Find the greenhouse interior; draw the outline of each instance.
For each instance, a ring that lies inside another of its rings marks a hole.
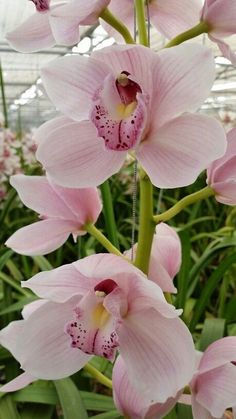
[[[236,0],[0,0],[0,348],[0,419],[236,419]]]

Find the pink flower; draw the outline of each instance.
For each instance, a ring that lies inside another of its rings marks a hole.
[[[214,42],[216,42],[224,57],[230,60],[232,64],[236,65],[236,57],[235,53],[231,49],[229,45],[222,40],[223,39],[231,35],[236,34],[236,2],[233,0],[205,0],[205,3],[202,12],[201,20],[206,22],[209,26],[209,30],[208,34],[210,39]]]
[[[200,0],[156,0],[148,1],[148,8],[151,24],[163,35],[167,38],[172,38],[185,31],[198,23],[202,6],[202,1]],[[111,0],[109,7],[109,10],[115,15],[129,28],[131,33],[134,34],[134,4],[133,0]],[[120,41],[121,37],[115,30],[101,20],[101,23],[109,34]]]
[[[178,272],[180,268],[181,262],[181,243],[178,235],[173,228],[164,223],[160,223],[156,228],[156,233],[154,236],[152,246],[148,276],[151,280],[157,283],[163,292],[168,292],[175,293],[178,291],[173,284],[173,279]],[[131,249],[124,254],[129,258],[131,258]],[[136,243],[133,249],[135,257],[137,247]]]
[[[129,417],[133,419],[160,419],[164,417],[175,405],[179,395],[173,398],[169,398],[165,403],[153,403],[150,399],[146,401],[142,393],[139,393],[131,383],[128,377],[125,364],[121,356],[119,356],[116,361],[113,370],[112,378],[113,388],[113,396],[115,404],[118,410],[124,415]]]
[[[40,12],[44,12],[48,10],[49,10],[49,8],[50,0],[31,0],[35,5],[37,11]]]
[[[225,409],[236,406],[236,368],[234,364],[236,359],[236,337],[231,336],[216,341],[208,347],[203,354],[199,364],[198,369],[191,382],[192,400],[192,406],[194,419],[207,419],[222,418],[224,414]]]
[[[40,143],[37,153],[38,160],[42,162],[50,176],[55,182],[65,186],[75,185],[81,187],[98,185],[120,169],[128,152],[135,154],[149,176],[153,184],[159,187],[170,188],[190,184],[209,163],[223,154],[226,146],[224,130],[216,120],[205,116],[188,113],[196,110],[208,95],[214,78],[214,64],[210,50],[200,45],[186,45],[173,48],[156,53],[142,46],[128,46],[112,46],[93,53],[91,57],[75,56],[66,56],[50,62],[42,71],[42,78],[48,94],[54,103],[67,117],[57,118],[43,125],[36,134]]]
[[[98,193],[96,188],[81,189],[69,188],[64,188],[56,185],[43,176],[34,176],[16,175],[11,177],[10,183],[17,191],[23,203],[27,206],[40,214],[42,220],[20,229],[16,232],[7,240],[6,245],[21,254],[32,255],[46,254],[58,248],[66,241],[71,233],[75,239],[79,235],[87,234],[83,227],[85,223],[90,222],[95,223],[101,211],[101,204]]]
[[[98,20],[99,16],[103,9],[108,5],[110,0],[68,0],[57,3],[51,7],[48,0],[31,0],[35,3],[36,9],[36,13],[32,14],[29,18],[14,30],[10,32],[6,35],[6,39],[13,48],[21,52],[33,52],[52,47],[56,44],[60,44],[70,46],[79,43],[79,26],[95,24]]]
[[[0,343],[11,351],[26,373],[26,378],[58,379],[74,373],[84,366],[93,355],[99,355],[113,361],[118,348],[125,362],[129,379],[145,397],[156,402],[164,402],[170,397],[174,396],[191,379],[194,369],[194,347],[191,335],[185,325],[178,317],[180,311],[167,303],[160,288],[153,282],[147,280],[144,274],[127,261],[117,256],[108,254],[100,254],[90,256],[71,264],[49,271],[41,272],[28,281],[23,282],[23,286],[29,288],[42,298],[33,308],[24,313],[26,319],[13,322],[0,332]]]
[[[215,197],[218,202],[229,205],[236,205],[236,128],[233,128],[227,135],[227,149],[225,155],[211,164],[207,171],[207,182],[210,187],[215,191]]]

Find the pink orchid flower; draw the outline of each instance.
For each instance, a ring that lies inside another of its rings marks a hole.
[[[21,228],[16,232],[7,240],[6,245],[21,254],[30,255],[39,255],[51,252],[59,247],[66,241],[70,234],[73,234],[75,240],[78,235],[85,235],[86,231],[83,226],[88,222],[95,223],[102,209],[101,203],[97,188],[74,189],[76,188],[64,188],[54,184],[44,176],[27,176],[19,174],[11,177],[10,182],[12,186],[16,189],[23,203],[27,206],[40,214],[42,220],[25,227]]]
[[[190,184],[209,163],[222,155],[226,149],[225,132],[217,121],[210,117],[188,113],[196,110],[207,96],[214,79],[214,64],[211,51],[200,45],[186,45],[173,48],[156,53],[146,47],[135,45],[120,46],[116,45],[94,52],[91,57],[77,56],[66,56],[50,62],[42,71],[42,78],[48,94],[54,103],[67,117],[57,118],[39,128],[36,137],[40,143],[36,155],[54,181],[64,186],[72,186],[85,187],[97,185],[101,183],[120,169],[128,152],[135,154],[155,186],[166,188],[172,188]]]
[[[119,350],[125,362],[129,378],[136,388],[152,401],[161,403],[172,397],[190,381],[194,371],[194,347],[191,335],[186,326],[178,317],[181,311],[167,303],[161,290],[154,282],[147,280],[144,274],[123,258],[109,254],[100,254],[87,257],[76,262],[50,271],[41,272],[21,285],[34,291],[41,299],[37,306],[25,313],[25,319],[13,322],[0,332],[0,343],[12,352],[13,356],[20,362],[22,369],[27,373],[23,377],[24,381],[36,378],[49,379],[58,379],[72,374],[84,366],[93,355],[99,355],[113,361],[117,350]]]
[[[217,201],[227,205],[236,205],[236,128],[234,128],[228,132],[227,137],[227,149],[225,155],[211,164],[207,170],[207,182],[210,187],[215,191],[215,197]]]
[[[232,64],[236,65],[236,55],[229,45],[222,40],[223,39],[231,35],[236,34],[236,2],[233,0],[205,0],[202,12],[201,20],[206,22],[209,26],[209,30],[208,34],[210,39],[214,42],[216,42],[224,57],[230,60]]]
[[[148,13],[151,24],[163,35],[167,38],[172,38],[196,25],[199,21],[200,14],[202,6],[202,0],[152,0],[148,2]],[[109,10],[123,22],[129,29],[132,34],[134,33],[134,4],[133,0],[111,0],[109,7]],[[121,41],[121,36],[112,28],[101,20],[102,25],[109,34],[117,40]]]
[[[231,336],[216,341],[208,347],[201,357],[198,369],[193,378],[190,385],[192,393],[192,406],[194,419],[204,419],[227,418],[224,415],[225,409],[236,406],[236,369],[235,365],[236,355],[236,337]]]
[[[166,416],[166,415],[174,406],[178,400],[179,394],[176,397],[167,399],[166,403],[154,403],[149,399],[145,399],[142,393],[139,393],[131,383],[128,377],[126,366],[122,357],[119,355],[114,365],[112,377],[113,389],[113,394],[114,402],[117,408],[121,413],[127,417],[134,419],[160,419]]]
[[[68,0],[50,5],[50,0],[32,0],[36,7],[36,12],[33,14],[24,22],[14,30],[6,34],[6,39],[15,50],[22,52],[35,52],[45,48],[49,48],[57,44],[69,46],[79,43],[79,25],[89,25],[97,23],[100,14],[108,5],[110,0]]]
[[[177,288],[173,285],[173,279],[178,272],[180,268],[181,264],[181,243],[178,235],[175,230],[171,227],[164,223],[161,223],[157,225],[153,240],[149,267],[148,278],[157,283],[163,292],[177,293]],[[132,251],[131,249],[125,252],[126,257],[131,258]],[[136,243],[133,248],[134,257],[135,256],[137,247]]]

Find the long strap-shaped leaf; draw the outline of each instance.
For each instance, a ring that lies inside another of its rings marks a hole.
[[[77,418],[84,419],[89,419],[86,411],[79,391],[73,381],[69,378],[65,378],[61,380],[55,380],[54,382],[58,395],[59,399],[63,412],[64,419],[73,419]]]

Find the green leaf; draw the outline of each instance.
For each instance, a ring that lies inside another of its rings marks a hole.
[[[5,395],[0,401],[0,419],[21,419],[21,417],[18,412],[16,408],[15,404],[12,399],[10,395]]]
[[[17,311],[21,310],[24,306],[32,302],[33,301],[37,300],[38,298],[32,295],[33,296],[23,298],[19,301],[4,309],[0,311],[0,315]]]
[[[59,403],[59,401],[57,393],[54,387],[50,385],[47,385],[50,383],[45,383],[39,381],[14,393],[12,396],[14,400],[14,401],[21,402],[39,403],[46,404],[54,405],[58,403]]]
[[[26,402],[47,404],[54,405],[59,403],[58,395],[55,387],[51,385],[51,382],[43,381],[37,381],[29,386],[16,392],[12,395],[14,400],[18,402]],[[93,411],[107,411],[114,410],[115,408],[112,397],[100,394],[95,394],[90,392],[82,391],[81,390],[80,394],[84,404],[85,409]]]
[[[222,239],[220,243],[219,244],[219,240],[216,241],[212,243],[210,248],[208,247],[207,249],[198,260],[193,267],[190,272],[189,277],[189,282],[188,295],[186,296],[190,297],[192,294],[198,282],[198,277],[199,273],[204,267],[208,265],[211,260],[215,258],[216,254],[224,248],[231,247],[235,247],[236,245],[236,237],[228,238],[229,237]]]
[[[177,414],[175,408],[170,412],[168,413],[169,414],[165,416],[164,419],[177,419]]]
[[[51,419],[52,416],[55,408],[52,406],[36,405],[32,405],[28,404],[30,405],[24,407],[23,411],[21,413],[21,419]]]
[[[34,256],[32,257],[34,261],[39,267],[42,271],[49,270],[53,269],[53,267],[47,259],[43,256]]]
[[[227,257],[226,256],[220,264],[219,264],[217,268],[212,274],[206,283],[204,287],[198,302],[195,306],[194,314],[190,323],[189,328],[191,332],[194,331],[195,327],[204,311],[211,296],[224,274],[229,268],[232,264],[236,262],[236,252]]]
[[[91,419],[93,418],[94,419],[123,419],[124,417],[120,415],[121,414],[117,411],[112,411],[108,412],[96,415],[91,417]]]
[[[212,319],[207,319],[205,320],[198,347],[200,351],[205,351],[205,350],[210,344],[224,336],[225,326],[225,319],[214,318]]]
[[[54,383],[59,399],[61,406],[63,411],[64,419],[73,419],[77,418],[84,419],[89,419],[86,411],[79,391],[74,383],[71,378],[65,378],[61,380],[55,380]]]
[[[182,404],[178,404],[177,411],[177,419],[193,419],[191,406],[184,405]]]
[[[179,236],[181,240],[182,254],[182,262],[180,271],[177,278],[177,286],[178,290],[177,299],[177,306],[182,308],[185,307],[186,297],[187,293],[189,276],[190,262],[190,240],[188,231],[183,231],[179,233]]]
[[[0,271],[1,271],[8,260],[13,254],[14,252],[12,250],[8,250],[6,249],[4,253],[3,254],[2,256],[1,254],[0,261]]]

